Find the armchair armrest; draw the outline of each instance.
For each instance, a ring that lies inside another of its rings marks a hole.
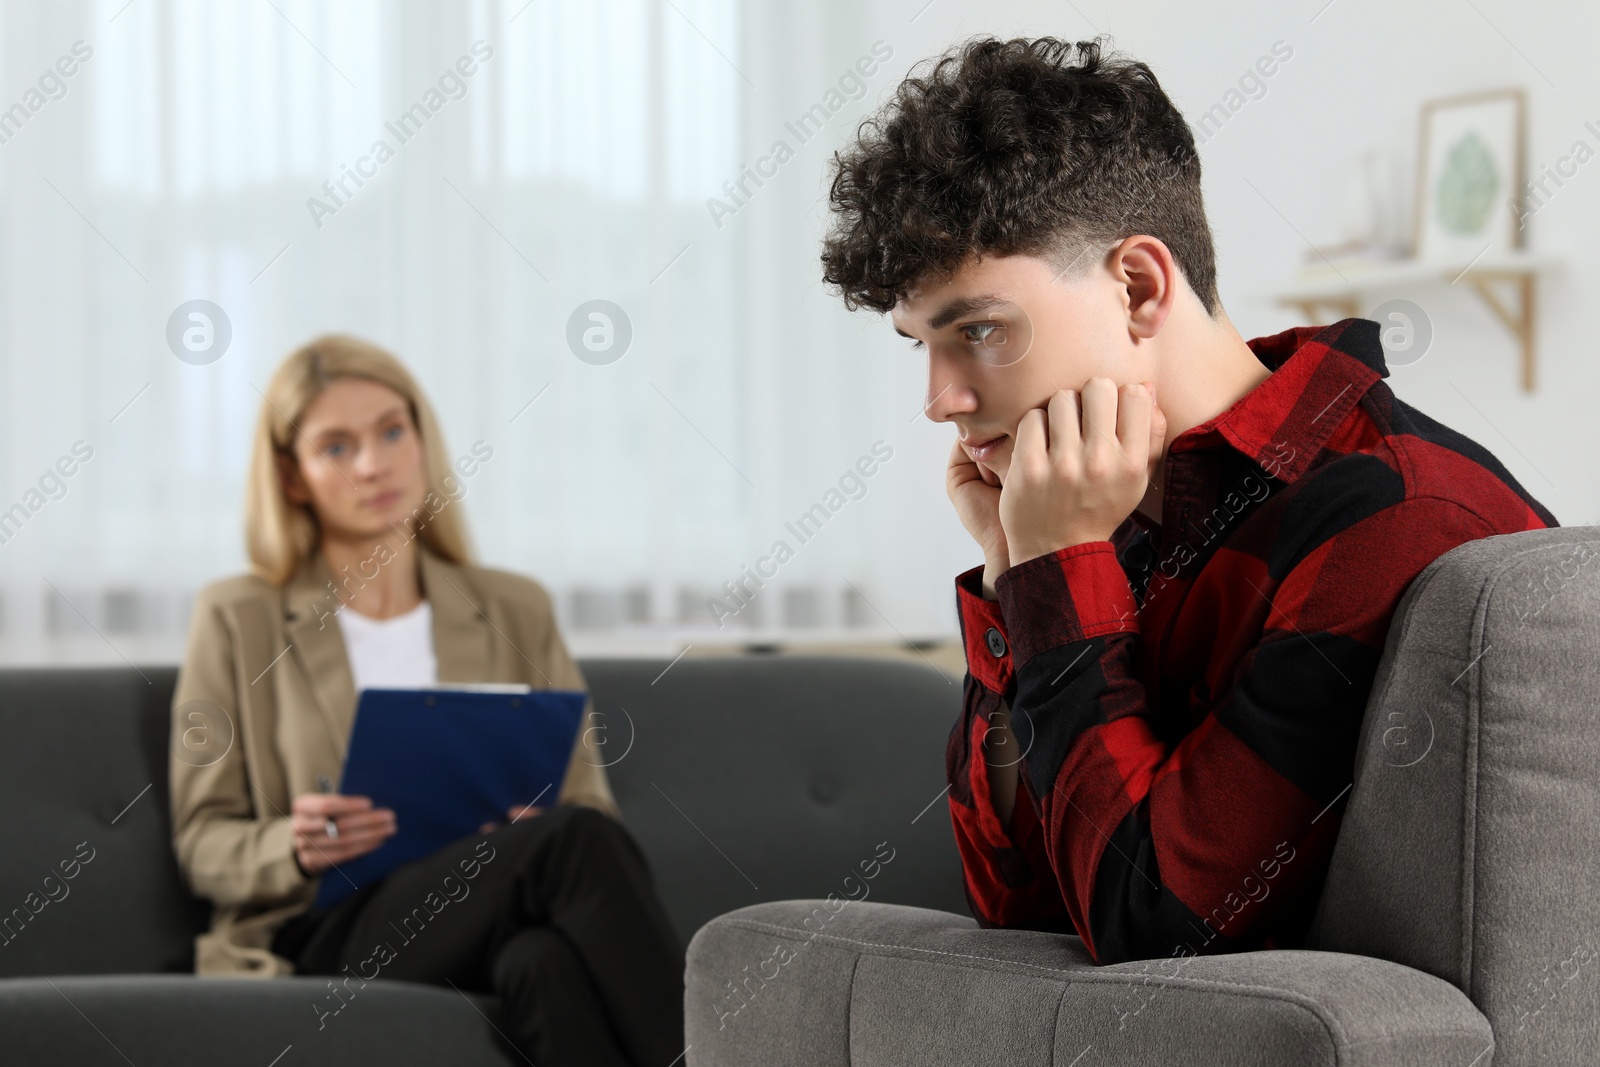
[[[699,1067],[759,1063],[776,1067],[846,1065],[1094,1064],[1209,1063],[1236,1065],[1489,1065],[1493,1040],[1488,1022],[1459,990],[1438,978],[1386,961],[1337,953],[1294,950],[1094,965],[1076,936],[1017,930],[981,930],[968,918],[938,911],[833,899],[762,904],[733,911],[700,928],[689,948],[686,1006],[688,1062]]]

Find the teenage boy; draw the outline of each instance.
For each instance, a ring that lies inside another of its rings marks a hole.
[[[963,712],[948,742],[949,800],[971,908],[980,925],[1075,931],[1097,962],[1299,945],[1317,901],[1353,774],[1357,737],[1392,613],[1411,580],[1440,554],[1475,538],[1558,525],[1487,450],[1395,397],[1374,321],[1356,319],[1244,341],[1218,302],[1213,251],[1191,131],[1145,64],[1050,39],[971,41],[910,78],[835,163],[823,275],[851,308],[873,307],[929,356],[927,415],[958,428],[946,478],[948,495],[986,562],[955,579],[967,664]]]

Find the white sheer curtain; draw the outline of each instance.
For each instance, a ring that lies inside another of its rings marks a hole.
[[[464,503],[482,562],[532,573],[552,589],[578,649],[672,649],[681,643],[840,635],[919,639],[954,632],[948,580],[960,555],[938,486],[945,441],[917,420],[923,368],[875,316],[847,316],[816,278],[827,156],[915,57],[879,41],[872,75],[850,74],[875,46],[845,0],[794,11],[738,0],[470,0],[460,3],[282,0],[109,0],[0,7],[0,106],[24,105],[0,147],[3,339],[0,412],[0,656],[5,662],[164,660],[178,657],[193,590],[244,568],[240,492],[260,388],[286,352],[319,331],[351,331],[389,346],[417,373],[439,409],[453,456],[483,441],[494,455],[468,483]],[[169,316],[196,298],[220,305],[233,332],[227,353],[204,366],[179,361],[166,343]],[[585,363],[567,345],[568,317],[591,300],[614,302],[632,325],[628,351],[613,363]],[[93,53],[31,102],[23,94],[79,43]],[[93,458],[55,467],[81,441]]]

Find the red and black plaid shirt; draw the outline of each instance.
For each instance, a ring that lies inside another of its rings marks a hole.
[[[1398,400],[1388,387],[1377,322],[1349,318],[1328,327],[1303,327],[1247,342],[1272,374],[1228,410],[1169,442],[1159,526],[1135,511],[1108,540],[1077,545],[1014,566],[996,579],[998,602],[982,599],[980,567],[955,580],[967,662],[963,711],[948,745],[949,800],[971,908],[981,925],[1076,932],[1099,963],[1300,944],[1319,895],[1353,771],[1358,734],[1393,611],[1409,583],[1435,558],[1465,541],[1559,524],[1483,447]],[[991,802],[983,739],[1006,701],[1020,757],[1017,795],[1008,826]]]

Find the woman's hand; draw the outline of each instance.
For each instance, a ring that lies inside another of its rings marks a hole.
[[[543,807],[531,805],[516,805],[509,809],[507,813],[511,822],[515,822],[525,817],[533,817],[543,812]],[[492,831],[502,824],[493,822],[486,822],[480,826],[479,831],[486,833]]]
[[[964,527],[983,551],[985,562],[983,581],[985,595],[993,597],[993,580],[1009,567],[1007,540],[999,515],[1000,486],[989,483],[977,465],[967,454],[958,439],[954,444],[947,471],[947,493]]]
[[[290,817],[294,830],[294,852],[297,863],[306,874],[315,875],[340,863],[373,851],[397,831],[396,819],[392,809],[374,809],[369,797],[317,792],[300,794],[293,799]],[[337,836],[330,836],[327,831],[328,820],[334,821]]]

